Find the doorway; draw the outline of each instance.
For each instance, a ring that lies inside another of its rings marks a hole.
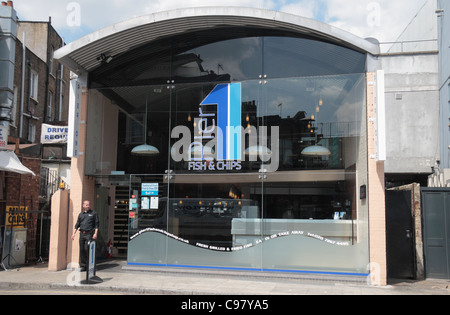
[[[109,209],[110,203],[109,192],[109,188],[101,186],[96,186],[95,195],[94,209],[97,213],[99,217],[99,231],[97,241],[96,249],[97,255],[101,256],[105,256],[106,250],[106,245],[108,241],[109,231]]]
[[[386,232],[387,254],[387,270],[389,279],[414,279],[416,274],[415,268],[414,233],[411,203],[411,190],[400,191],[386,190]]]
[[[422,200],[424,223],[424,238],[425,264],[426,276],[429,278],[450,279],[450,189],[446,188],[422,188]]]

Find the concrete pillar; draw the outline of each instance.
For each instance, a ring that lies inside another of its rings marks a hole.
[[[68,191],[59,190],[52,196],[52,207],[51,212],[52,214],[50,236],[50,244],[48,270],[51,271],[59,271],[67,268],[66,251],[67,247],[68,235],[69,193]]]
[[[69,228],[68,232],[69,240],[67,244],[67,261],[74,269],[79,263],[79,232],[74,241],[70,240],[79,214],[82,210],[82,204],[84,200],[90,200],[93,205],[95,194],[95,179],[85,176],[85,153],[86,145],[87,115],[88,91],[85,84],[82,84],[81,100],[80,104],[81,104],[79,135],[78,157],[73,157],[71,161],[71,177],[70,188],[71,186],[69,209]]]
[[[368,159],[368,183],[367,192],[369,207],[369,241],[370,263],[370,277],[372,285],[387,285],[387,271],[386,248],[386,234],[385,211],[385,186],[384,165],[384,161],[377,161],[374,157],[376,153],[375,125],[376,121],[375,84],[375,73],[367,73],[367,107]]]

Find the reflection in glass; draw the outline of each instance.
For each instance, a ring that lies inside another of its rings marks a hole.
[[[120,107],[118,130],[117,170],[129,174],[157,174],[133,176],[129,183],[130,201],[136,195],[134,204],[130,209],[128,262],[140,264],[206,266],[217,267],[280,270],[364,273],[368,260],[367,226],[368,221],[366,200],[359,197],[359,187],[367,184],[365,98],[365,55],[347,48],[312,39],[269,36],[250,36],[188,46],[185,50],[172,43],[166,43],[169,47],[154,47],[171,54],[156,53],[148,46],[148,58],[123,72],[127,79],[120,80],[117,73],[104,77],[92,77],[104,84],[98,91],[113,96]],[[214,104],[201,105],[218,84],[240,83],[242,142],[242,161],[218,160],[218,106]],[[156,157],[131,156],[131,149],[137,145],[144,143],[145,139],[159,148],[160,155]],[[157,195],[147,197],[142,190],[142,183],[159,184]],[[304,154],[314,148],[323,150],[322,154]],[[95,154],[106,160],[107,155]],[[148,103],[148,115],[144,114]]]

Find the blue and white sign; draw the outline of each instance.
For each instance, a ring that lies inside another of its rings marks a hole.
[[[69,103],[69,118],[68,135],[67,156],[69,157],[78,158],[79,154],[80,129],[81,119],[81,108],[82,88],[80,82],[77,80],[71,80],[71,85]]]
[[[279,165],[279,126],[271,127],[270,134],[267,126],[254,127],[247,123],[247,127],[242,126],[242,83],[237,83],[217,84],[199,105],[199,116],[194,118],[194,129],[192,134],[191,127],[185,126],[177,126],[172,130],[171,139],[180,138],[171,146],[171,157],[174,162],[186,162],[188,171],[240,171],[242,167],[241,163],[247,158],[251,161],[257,161],[258,157],[264,164],[264,172],[273,172],[277,170]],[[245,142],[242,137],[249,134],[249,147],[244,151]],[[252,147],[260,147],[255,154],[250,154]],[[268,138],[271,142],[269,150]]]
[[[96,256],[95,258],[96,248],[96,242],[93,240],[92,239],[89,243],[89,258],[87,272],[87,282],[89,282],[89,279],[95,277],[95,262]]]
[[[9,126],[6,126],[0,125],[0,150],[6,150],[7,148],[8,142]]]
[[[219,132],[217,139],[217,160],[241,160],[242,146],[241,141],[241,132],[242,103],[241,83],[233,83],[229,84],[218,84],[213,90],[203,101],[200,105],[217,105],[217,124]]]
[[[158,196],[159,194],[159,184],[157,183],[142,183],[141,186],[141,196]]]
[[[46,124],[42,124],[41,141],[42,144],[54,144],[67,143],[68,139],[68,130],[69,130],[67,126],[54,126]]]

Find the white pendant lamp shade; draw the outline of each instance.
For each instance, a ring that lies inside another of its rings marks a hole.
[[[316,145],[312,146],[311,146],[304,149],[301,154],[307,156],[329,156],[331,155],[331,151],[327,148],[322,146]]]
[[[203,160],[212,160],[216,157],[215,150],[212,148],[208,146],[195,145],[190,148],[191,158],[200,158]]]
[[[130,152],[134,155],[143,156],[154,156],[159,155],[159,151],[156,147],[149,145],[145,142],[145,144],[136,147]],[[145,125],[144,132],[145,130],[144,136],[146,142],[147,134],[147,122],[148,104],[148,100],[146,101],[146,105],[145,118],[144,116],[145,121]]]
[[[245,155],[250,156],[256,156],[265,157],[270,157],[272,154],[271,150],[268,147],[264,146],[251,146],[245,150]]]
[[[142,156],[154,156],[159,154],[160,153],[158,149],[156,147],[149,145],[145,144],[135,147],[131,152],[132,154]]]

